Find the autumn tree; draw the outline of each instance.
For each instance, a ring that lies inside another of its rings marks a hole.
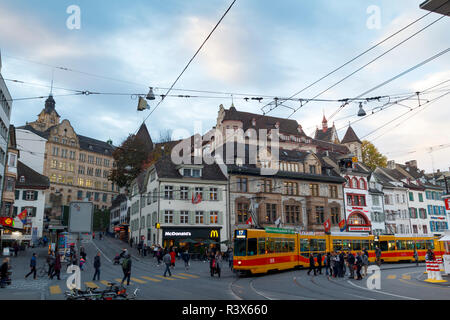
[[[387,165],[387,157],[381,154],[374,145],[370,142],[366,140],[362,140],[362,162],[372,170],[375,170],[376,167],[381,167],[385,168]]]
[[[130,134],[126,140],[120,145],[122,146],[116,148],[113,153],[113,157],[115,162],[115,166],[108,178],[110,180],[119,186],[128,188],[133,180],[136,178],[143,169],[143,165],[147,160],[150,153],[146,147],[145,143],[134,135]]]

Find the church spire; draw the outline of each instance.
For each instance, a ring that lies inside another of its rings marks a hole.
[[[323,132],[326,132],[328,128],[327,124],[327,120],[325,116],[326,115],[323,115],[322,128]]]

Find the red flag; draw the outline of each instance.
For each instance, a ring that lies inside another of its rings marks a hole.
[[[339,227],[342,232],[345,228],[345,219],[344,219],[340,222],[339,223]]]
[[[201,198],[202,198],[200,193],[199,193],[195,195],[195,199],[194,197],[194,193],[192,196],[192,202],[193,204],[197,204],[201,202]]]
[[[327,219],[324,223],[325,232],[329,232],[330,228],[330,219]]]
[[[26,223],[27,211],[26,207],[19,215],[18,213],[18,217],[22,222],[24,224]]]
[[[253,224],[252,220],[252,216],[251,218],[250,216],[246,223],[247,224]]]

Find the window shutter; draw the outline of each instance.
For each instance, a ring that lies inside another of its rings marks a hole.
[[[189,211],[188,216],[189,217],[188,220],[189,224],[194,224],[195,222],[195,212],[193,211]]]
[[[20,196],[20,190],[17,190],[16,188],[15,193],[15,200],[18,200]]]
[[[26,200],[26,192],[27,194],[26,190],[23,190],[22,195],[22,200]]]
[[[173,211],[173,222],[176,226],[177,225],[180,223],[180,211]]]
[[[13,217],[17,216],[17,209],[18,209],[15,205],[13,208]]]
[[[219,211],[218,214],[218,224],[221,224],[219,225],[223,224],[223,220],[222,216],[223,216],[222,212]]]
[[[209,221],[210,217],[210,213],[209,211],[205,211],[204,214],[204,224],[205,224],[209,225],[210,223],[210,219]]]
[[[34,191],[34,200],[38,200],[38,191]]]
[[[192,199],[193,194],[195,190],[191,187],[189,187],[188,190],[188,200],[191,201]]]
[[[224,199],[223,194],[225,191],[225,189],[220,188],[219,187],[217,192],[218,194],[218,201],[222,201]]]

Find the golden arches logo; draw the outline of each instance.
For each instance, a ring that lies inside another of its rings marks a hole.
[[[218,232],[217,230],[211,230],[210,234],[210,238],[217,238],[219,237]]]
[[[11,225],[12,223],[12,219],[11,218],[7,218],[6,220],[5,218],[5,222],[7,225]]]

